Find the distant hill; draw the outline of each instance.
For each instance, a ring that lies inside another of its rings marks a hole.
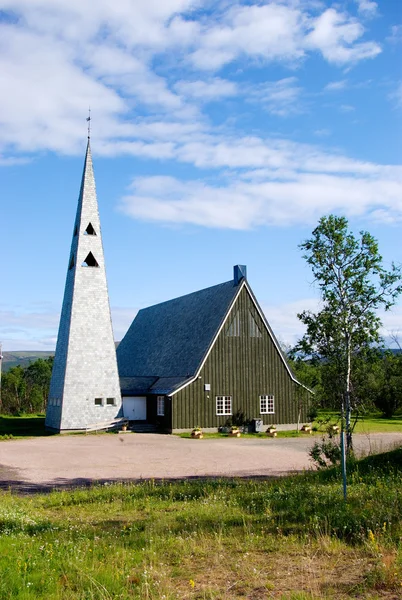
[[[26,367],[36,360],[40,358],[45,359],[51,356],[54,356],[54,352],[50,351],[14,351],[10,352],[4,351],[3,354],[3,360],[2,369],[4,372],[13,367],[19,365]]]
[[[40,358],[45,359],[51,356],[54,356],[55,352],[53,351],[3,351],[3,361],[2,368],[3,372],[5,372],[12,367],[19,365],[26,367],[36,360]],[[115,343],[116,349],[119,343],[119,341]]]

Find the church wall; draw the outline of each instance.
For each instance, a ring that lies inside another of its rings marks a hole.
[[[258,418],[263,420],[264,424],[285,424],[296,423],[298,418],[298,397],[302,394],[306,397],[300,420],[306,420],[306,415],[309,393],[292,379],[247,290],[244,286],[202,369],[199,378],[172,397],[172,429],[187,429],[198,425],[205,428],[223,426],[231,415],[216,415],[216,396],[232,396],[232,416],[238,411],[243,412],[248,419]],[[274,414],[260,414],[260,395],[274,395]],[[205,391],[205,384],[210,384],[210,391]]]

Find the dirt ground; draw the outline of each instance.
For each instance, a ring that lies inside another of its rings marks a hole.
[[[117,480],[166,479],[201,477],[262,477],[277,476],[312,467],[307,452],[315,440],[309,436],[301,438],[268,438],[212,439],[194,440],[168,435],[126,433],[128,434],[71,435],[0,441],[0,488],[28,492]],[[402,444],[402,433],[354,435],[355,448],[359,453],[379,452]]]

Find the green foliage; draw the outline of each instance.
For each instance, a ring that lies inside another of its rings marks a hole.
[[[324,437],[320,442],[316,441],[310,450],[309,455],[316,467],[321,468],[321,469],[340,464],[341,456],[341,449],[338,443],[331,437]]]
[[[38,359],[26,367],[16,366],[11,368],[2,375],[1,388],[1,404],[0,409],[3,414],[18,415],[24,413],[44,412],[46,409],[46,405],[50,382],[53,363],[53,357],[45,359]]]
[[[322,309],[316,313],[305,311],[297,315],[308,330],[297,346],[296,351],[325,362],[321,374],[321,383],[324,390],[339,407],[344,401],[346,410],[346,425],[349,448],[351,445],[350,414],[354,375],[360,363],[365,360],[373,343],[380,342],[379,334],[380,320],[376,312],[380,308],[387,310],[395,303],[402,290],[401,276],[402,268],[393,264],[388,272],[383,268],[377,242],[368,232],[361,231],[358,239],[348,229],[347,218],[332,215],[321,218],[311,237],[300,245],[305,259],[310,266],[321,295]]]
[[[350,462],[349,503],[342,502],[337,468],[274,480],[190,480],[173,482],[97,485],[89,489],[64,490],[44,495],[19,497],[7,492],[0,492],[0,597],[12,600],[54,600],[64,598],[71,600],[147,599],[268,597],[305,598],[345,598],[343,585],[348,582],[347,593],[360,598],[376,598],[371,593],[374,586],[391,598],[398,597],[402,573],[402,553],[400,548],[402,499],[400,492],[402,469],[402,448],[385,454]],[[330,589],[331,573],[350,572],[355,563],[356,569],[349,581],[339,582],[336,576]],[[384,557],[393,555],[388,565]],[[316,587],[306,587],[313,579]],[[330,576],[324,582],[326,570]]]
[[[42,413],[35,415],[30,414],[28,415],[22,415],[17,417],[4,415],[0,416],[0,439],[10,439],[14,437],[19,438],[19,437],[44,436],[53,435],[45,429],[45,418]]]

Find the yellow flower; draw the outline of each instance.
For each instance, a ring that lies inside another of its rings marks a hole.
[[[191,579],[189,581],[190,586],[193,588],[195,587],[195,581]]]

